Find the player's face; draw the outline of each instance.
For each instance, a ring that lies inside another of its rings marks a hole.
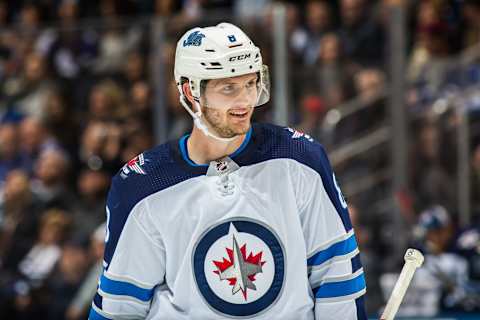
[[[249,130],[252,113],[257,101],[257,74],[253,73],[245,75],[229,78],[209,80],[206,86],[201,103],[203,116],[208,124],[220,137],[229,138],[239,135],[245,134]]]

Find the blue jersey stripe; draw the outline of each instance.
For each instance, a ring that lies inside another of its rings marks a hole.
[[[362,295],[362,296],[356,299],[355,302],[356,307],[357,311],[357,320],[366,320],[368,319],[366,314],[365,305],[364,298],[365,300],[365,295]]]
[[[97,292],[94,297],[93,302],[95,304],[97,308],[102,309],[103,297],[102,297],[97,293],[99,292]]]
[[[111,319],[107,318],[95,311],[96,310],[92,307],[89,314],[88,320],[113,320]]]
[[[357,244],[354,233],[348,238],[332,245],[326,249],[322,250],[318,252],[307,260],[307,265],[309,266],[316,265],[320,265],[333,257],[338,256],[345,255],[354,251],[357,247]]]
[[[352,270],[352,274],[361,268],[362,268],[362,262],[361,264],[360,254],[357,254],[356,256],[351,259]]]
[[[109,279],[104,275],[102,275],[100,283],[100,288],[103,292],[114,295],[124,295],[133,297],[138,299],[142,301],[149,301],[152,297],[155,289],[146,289],[142,288],[130,283],[121,281],[113,280]]]
[[[186,134],[188,135],[184,135],[179,141],[179,145],[181,153],[183,158],[190,166],[197,167],[207,167],[210,165],[208,164],[197,164],[193,162],[190,158],[188,154],[187,143],[188,137],[189,139],[190,134]]]
[[[367,315],[365,307],[365,296],[361,296],[355,300],[355,302],[357,313],[357,320],[368,320]],[[353,273],[362,268],[361,260],[360,258],[360,254],[357,254],[356,256],[351,259],[352,271]]]
[[[356,277],[352,279],[343,281],[325,283],[318,287],[313,290],[316,298],[332,298],[350,295],[358,292],[366,288],[365,278],[363,272]]]
[[[190,136],[190,134],[185,134],[187,135],[182,136],[179,141],[179,148],[181,152],[181,154],[183,158],[190,166],[197,167],[209,167],[209,164],[198,164],[193,162],[190,158],[188,154],[187,143],[187,141]],[[251,127],[246,134],[245,138],[242,143],[233,153],[229,155],[230,158],[235,157],[238,155],[245,149],[249,142],[252,134],[252,127]]]

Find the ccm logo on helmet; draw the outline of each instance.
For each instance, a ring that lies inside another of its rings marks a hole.
[[[230,57],[229,60],[231,62],[244,60],[251,57],[251,54],[249,53],[247,54],[246,54],[235,56]]]

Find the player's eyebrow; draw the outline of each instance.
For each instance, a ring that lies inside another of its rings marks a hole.
[[[234,84],[236,83],[230,80],[222,80],[220,81],[219,81],[215,83],[214,82],[214,87],[219,87],[217,86],[224,85]]]
[[[229,78],[220,80],[214,82],[213,86],[214,88],[220,85],[232,85],[237,84],[237,82],[230,80],[233,78]],[[256,74],[254,75],[252,75],[252,77],[247,79],[246,82],[252,81],[254,80],[256,81],[258,77]]]

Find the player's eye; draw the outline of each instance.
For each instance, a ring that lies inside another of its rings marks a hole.
[[[234,89],[232,85],[226,85],[222,87],[222,92],[226,93],[230,93],[233,92]]]

